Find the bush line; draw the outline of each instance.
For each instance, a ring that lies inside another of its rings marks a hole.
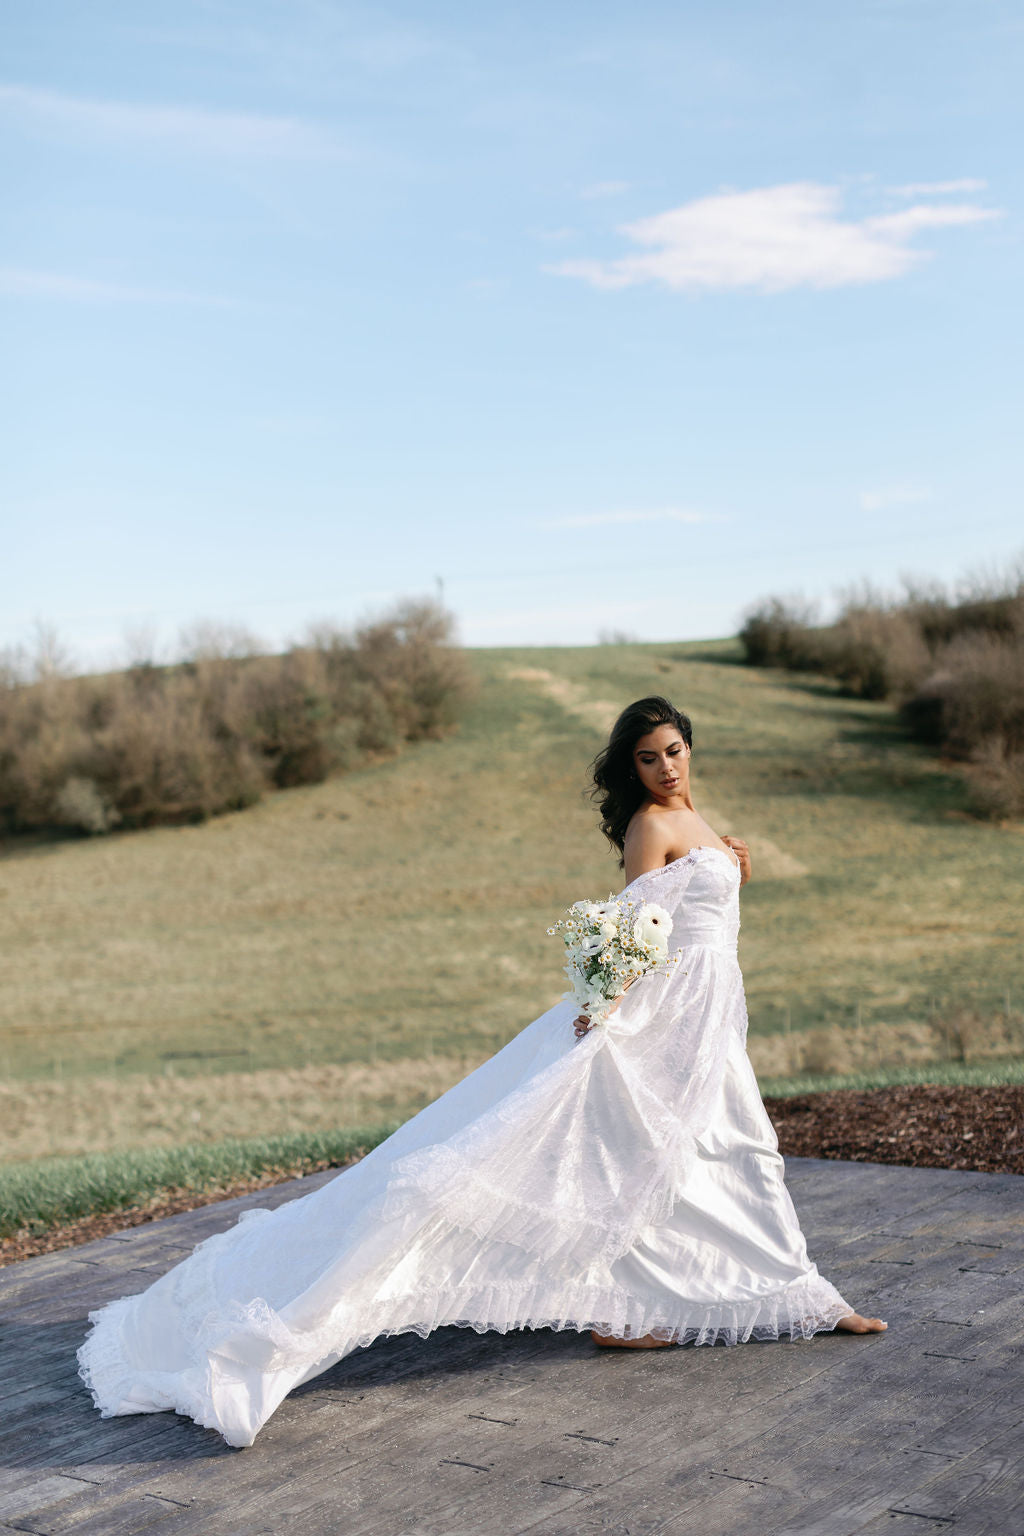
[[[169,667],[145,663],[105,675],[71,676],[51,658],[0,657],[0,832],[65,828],[93,834],[165,823],[193,822],[253,804],[269,789],[311,784],[416,740],[441,737],[455,726],[470,688],[470,672],[462,652],[453,644],[454,618],[434,601],[410,599],[351,633],[323,626],[283,654],[259,654],[253,638],[203,626],[191,637],[189,659]]]
[[[995,817],[1024,815],[1024,572],[1019,566],[1005,578],[964,584],[955,598],[941,587],[906,586],[904,597],[891,600],[869,590],[848,597],[833,625],[819,626],[814,607],[799,599],[768,598],[748,611],[740,635],[747,664],[813,672],[836,678],[848,695],[892,702],[913,737],[966,764],[979,810]]]

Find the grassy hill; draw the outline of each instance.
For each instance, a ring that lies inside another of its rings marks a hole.
[[[574,898],[621,888],[621,876],[582,793],[587,765],[620,707],[647,692],[664,693],[693,716],[695,801],[714,826],[749,839],[755,877],[743,891],[741,949],[751,1020],[751,1052],[762,1079],[946,1059],[965,1061],[1024,1055],[1019,916],[1024,883],[1021,830],[972,820],[960,780],[903,737],[886,705],[840,698],[830,682],[740,667],[738,644],[729,641],[471,652],[480,688],[458,733],[319,786],[281,792],[250,810],[202,825],[8,847],[0,861],[0,1160],[260,1135],[402,1117],[429,1100],[561,995],[560,946],[543,930]]]

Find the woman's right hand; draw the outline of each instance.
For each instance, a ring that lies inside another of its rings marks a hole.
[[[580,1039],[593,1028],[591,1018],[585,1013],[581,1013],[574,1021],[576,1039]],[[621,1005],[626,990],[633,985],[637,977],[632,977],[626,983],[623,991],[611,1004],[607,1011],[608,1016]]]

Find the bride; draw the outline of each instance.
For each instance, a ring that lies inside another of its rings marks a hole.
[[[696,811],[690,791],[691,722],[662,697],[632,703],[620,716],[592,770],[605,833],[621,856],[629,897],[655,901],[670,912],[677,965],[638,979],[599,1029],[564,998],[357,1164],[306,1196],[270,1210],[249,1210],[139,1295],[122,1298],[89,1315],[94,1326],[79,1352],[80,1372],[104,1417],[174,1409],[246,1447],[291,1389],[381,1336],[458,1325],[481,1331],[531,1328],[589,1330],[598,1346],[640,1348],[813,1336],[820,1331],[880,1332],[886,1323],[857,1314],[812,1263],[783,1179],[783,1162],[745,1050],[746,1011],[736,952],[740,887],[750,875],[749,855],[741,839],[718,836]]]

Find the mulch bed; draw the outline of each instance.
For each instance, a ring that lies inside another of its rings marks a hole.
[[[917,1085],[897,1086],[868,1091],[837,1090],[784,1098],[767,1098],[765,1103],[778,1135],[782,1155],[876,1162],[915,1166],[1024,1174],[1024,1086],[985,1087]]]
[[[980,1087],[917,1085],[868,1090],[837,1090],[764,1101],[778,1133],[782,1155],[1024,1174],[1024,1086]],[[138,1206],[92,1216],[37,1234],[25,1233],[0,1241],[0,1266],[77,1245],[181,1212],[257,1190],[296,1176],[297,1169],[276,1171],[216,1190],[167,1192]]]

